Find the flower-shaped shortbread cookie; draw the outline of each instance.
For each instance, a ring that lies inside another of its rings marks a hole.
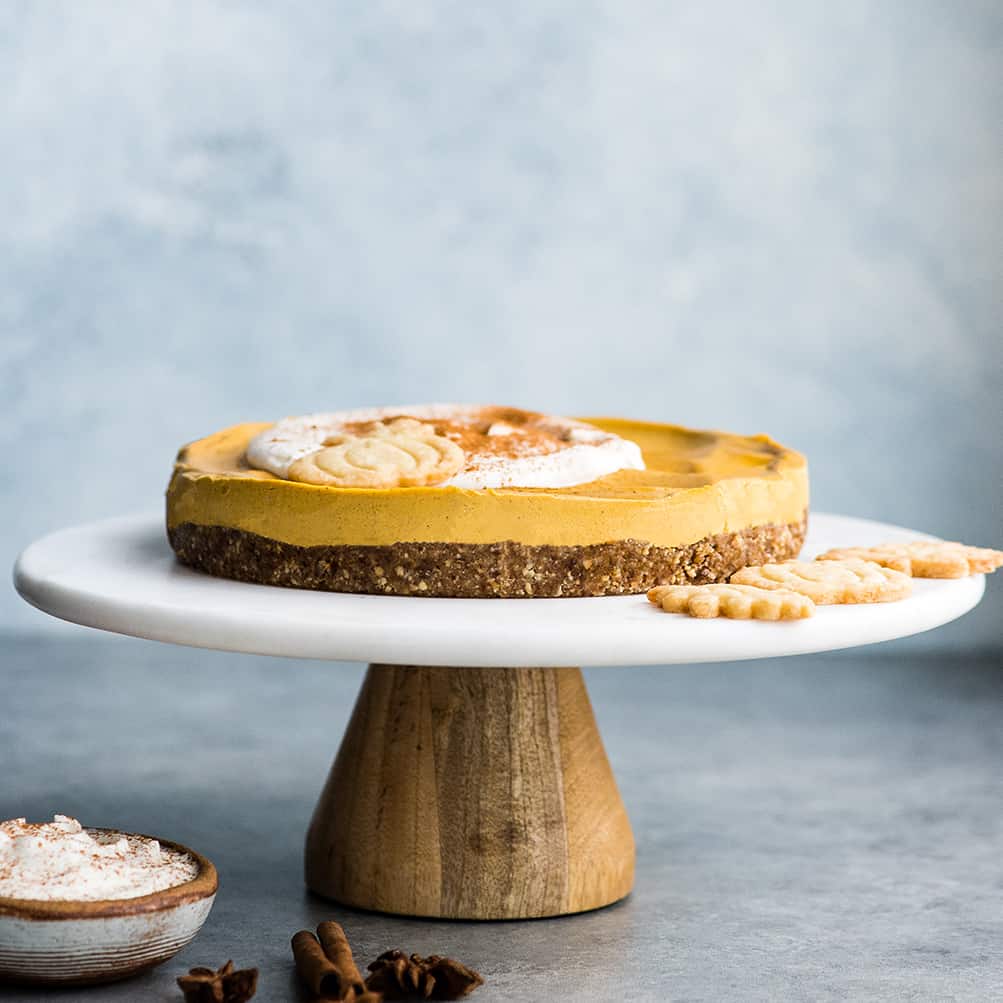
[[[911,593],[911,581],[908,576],[870,561],[858,559],[818,562],[796,561],[747,567],[732,575],[730,583],[793,591],[808,596],[817,604],[846,604],[884,602],[903,599]]]
[[[959,578],[978,573],[991,573],[1003,565],[1003,551],[975,547],[956,542],[940,541],[915,541],[907,543],[891,543],[870,547],[837,548],[820,555],[819,561],[843,560],[847,558],[857,558],[872,561],[916,578]]]
[[[312,484],[342,487],[381,488],[438,485],[455,474],[464,466],[464,452],[455,442],[436,433],[433,426],[409,417],[401,417],[385,422],[374,422],[364,431],[336,434],[325,440],[324,447],[293,462],[287,471],[289,479]]]
[[[783,620],[806,618],[813,615],[815,607],[810,598],[793,591],[767,589],[746,585],[721,584],[657,586],[648,591],[647,598],[667,612],[685,613],[693,617],[704,618],[724,617],[738,619]]]

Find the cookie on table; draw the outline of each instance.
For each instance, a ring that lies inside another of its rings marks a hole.
[[[806,618],[813,615],[816,606],[807,596],[791,591],[759,588],[751,586],[721,583],[701,585],[659,585],[648,591],[647,598],[667,612],[687,614],[692,617],[703,618],[725,617],[734,619],[787,620]]]
[[[942,541],[915,541],[907,543],[889,543],[871,547],[835,548],[819,556],[818,561],[830,561],[854,558],[868,560],[916,578],[959,578],[982,573],[991,573],[1003,565],[1003,551],[975,547],[956,542]]]
[[[810,598],[817,604],[851,604],[895,601],[907,597],[911,592],[912,586],[910,577],[902,572],[859,558],[818,561],[796,561],[747,567],[731,575],[730,584],[795,592]]]

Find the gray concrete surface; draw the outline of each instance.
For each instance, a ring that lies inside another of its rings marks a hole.
[[[88,822],[162,834],[196,847],[215,860],[221,874],[220,898],[201,935],[183,954],[147,976],[120,985],[63,993],[8,990],[4,998],[27,1001],[180,1001],[172,979],[193,964],[259,965],[261,1001],[298,1001],[287,940],[296,929],[333,916],[344,923],[362,959],[391,947],[452,954],[479,968],[488,980],[477,1002],[551,1000],[1003,1000],[1003,661],[998,654],[954,658],[880,649],[768,662],[657,669],[607,669],[587,673],[594,704],[638,839],[637,888],[624,904],[592,914],[553,921],[477,924],[404,920],[350,911],[308,895],[300,879],[302,833],[353,701],[361,667],[226,655],[80,632],[66,638],[5,637],[0,642],[0,817],[70,812]]]

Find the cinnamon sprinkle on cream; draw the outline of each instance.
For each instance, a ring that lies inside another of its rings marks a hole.
[[[348,437],[366,437],[377,433],[379,428],[404,419],[421,423],[462,449],[464,466],[443,484],[472,490],[505,487],[563,487],[586,483],[621,469],[645,469],[641,451],[635,443],[582,421],[509,407],[441,404],[335,412],[283,419],[251,440],[245,457],[250,465],[287,479],[296,462]]]
[[[87,901],[134,898],[182,884],[197,877],[199,863],[189,854],[161,846],[157,840],[143,836],[86,829],[75,819],[57,813],[51,823],[28,823],[24,817],[0,822],[0,897],[40,900]]]

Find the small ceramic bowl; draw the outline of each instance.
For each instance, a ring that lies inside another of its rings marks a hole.
[[[161,846],[191,855],[199,864],[199,872],[191,881],[137,898],[84,901],[16,899],[0,896],[0,982],[7,980],[23,983],[77,985],[96,984],[130,977],[169,959],[190,942],[202,926],[212,906],[218,884],[217,870],[209,860],[177,843],[160,839]]]

